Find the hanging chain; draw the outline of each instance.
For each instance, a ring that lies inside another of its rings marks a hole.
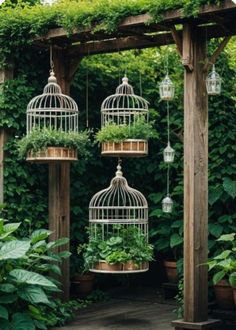
[[[89,79],[88,66],[87,64],[86,71],[86,128],[90,127],[89,126]],[[89,51],[89,49],[87,54],[88,58],[90,54]]]
[[[86,73],[86,128],[90,127],[89,126],[89,120],[88,116],[89,114],[89,102],[88,91],[89,93],[88,86],[89,81],[88,72],[88,68],[87,66]]]
[[[142,75],[140,70],[139,73],[139,81],[140,93],[141,98],[142,96]]]
[[[52,72],[54,69],[53,54],[53,48],[51,43],[50,48],[50,66]]]
[[[166,75],[170,74],[169,73],[169,51],[167,46],[167,51],[166,60],[165,67]]]
[[[170,167],[168,163],[167,172],[167,196],[169,196],[169,182],[170,184],[169,180],[169,177]]]
[[[169,105],[169,101],[167,101],[167,130],[168,144],[170,143],[170,120]]]

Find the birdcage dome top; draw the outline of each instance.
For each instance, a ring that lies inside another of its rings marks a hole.
[[[147,101],[143,98],[142,97],[135,94],[134,93],[133,87],[128,83],[128,79],[126,76],[122,78],[122,82],[116,89],[116,90],[115,94],[108,96],[103,102],[101,107],[101,111],[118,110],[127,109],[142,110],[145,112],[149,111],[148,110],[148,101]]]
[[[75,101],[70,97],[62,93],[61,88],[57,83],[57,80],[53,71],[54,70],[50,70],[50,75],[48,79],[48,84],[44,87],[43,94],[37,96],[32,99],[29,103],[27,107],[27,112],[35,111],[40,112],[38,111],[48,112],[46,111],[71,112],[73,113],[78,112],[78,107]]]
[[[147,201],[143,194],[137,190],[130,187],[127,181],[123,176],[120,165],[118,165],[115,177],[112,179],[109,187],[105,189],[100,191],[93,196],[90,202],[89,207],[90,209],[97,208],[112,208],[125,209],[130,208],[147,209],[148,205]]]

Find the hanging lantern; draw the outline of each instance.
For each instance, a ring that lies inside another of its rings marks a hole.
[[[215,70],[215,65],[213,65],[212,70],[209,74],[206,80],[206,87],[208,95],[219,95],[221,92],[221,84],[222,80],[220,76]]]
[[[105,132],[108,126],[109,130],[109,125],[124,126],[128,126],[131,133],[132,129],[138,122],[148,123],[148,102],[140,96],[134,94],[133,87],[128,83],[128,79],[126,76],[122,79],[122,83],[116,88],[116,93],[106,98],[103,102],[101,108],[101,131]],[[131,134],[130,138],[119,141],[116,140],[116,136],[114,134],[114,140],[104,141],[101,144],[102,149],[101,153],[103,156],[126,157],[139,157],[146,156],[148,152],[148,144],[146,140],[141,138],[139,139],[134,138]]]
[[[173,209],[173,201],[169,195],[167,195],[162,201],[162,211],[165,213],[171,213]]]
[[[169,141],[167,145],[168,146],[164,149],[163,154],[165,164],[166,163],[170,163],[174,162],[175,150],[171,147]]]
[[[89,241],[87,250],[85,254],[85,261],[89,265],[90,271],[101,273],[134,273],[147,271],[149,267],[148,261],[152,259],[152,247],[148,242],[148,205],[144,196],[138,191],[130,187],[123,176],[120,165],[118,165],[116,175],[112,180],[109,187],[95,194],[91,200],[89,206]]]
[[[27,107],[27,136],[35,131],[39,132],[46,132],[54,130],[66,133],[71,132],[78,132],[78,108],[76,102],[69,96],[62,94],[60,86],[57,84],[57,80],[54,74],[53,70],[51,70],[48,80],[48,84],[44,87],[43,94],[35,97],[30,101]],[[63,160],[61,161],[70,160],[77,160],[77,151],[73,149],[54,147],[53,146],[34,154],[30,151],[28,154],[27,160],[37,162]]]
[[[167,73],[163,81],[160,83],[159,90],[161,100],[169,101],[173,99],[174,97],[175,88],[174,85],[170,79]]]

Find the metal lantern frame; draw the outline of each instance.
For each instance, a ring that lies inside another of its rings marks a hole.
[[[92,198],[89,205],[89,231],[90,235],[89,240],[90,242],[99,238],[103,242],[110,238],[112,236],[116,237],[122,234],[125,230],[134,230],[137,235],[148,244],[148,204],[146,199],[141,192],[128,186],[127,180],[123,176],[120,165],[118,165],[115,177],[112,179],[109,187],[98,192]],[[131,267],[126,263],[120,264],[114,269],[108,269],[103,267],[102,264],[105,260],[100,260],[90,267],[90,271],[101,273],[136,273],[148,271],[149,267],[148,262],[141,262],[138,267]],[[128,243],[123,236],[124,241],[122,247],[125,250]],[[130,259],[129,264],[133,261]],[[130,237],[132,240],[132,235]]]
[[[142,117],[146,123],[149,119],[149,112],[148,107],[149,103],[142,97],[135,94],[132,86],[128,83],[128,79],[126,76],[122,78],[122,82],[116,89],[115,94],[108,96],[103,102],[101,106],[101,129],[106,126],[110,124],[121,125],[126,125],[130,126],[134,124]],[[148,152],[148,145],[146,139],[127,139],[120,142],[107,141],[102,143],[102,156],[127,157],[139,157],[146,156]]]
[[[174,161],[175,154],[175,150],[171,147],[169,140],[167,146],[164,150],[163,153],[164,162],[167,163],[173,163]]]
[[[173,100],[175,92],[175,87],[173,83],[169,77],[168,72],[165,77],[161,83],[160,83],[159,87],[159,91],[161,100],[168,101],[169,101]]]
[[[169,195],[167,195],[162,201],[162,211],[165,213],[171,213],[173,209],[173,201]]]
[[[215,69],[215,65],[212,66],[212,70],[209,74],[206,79],[206,87],[208,95],[219,95],[221,92],[221,87],[222,79],[218,73],[217,73]]]

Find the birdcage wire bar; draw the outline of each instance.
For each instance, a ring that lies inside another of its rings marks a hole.
[[[79,111],[76,102],[72,98],[66,95],[62,94],[61,88],[58,84],[53,70],[51,70],[50,75],[48,79],[48,84],[45,86],[42,94],[35,97],[30,101],[27,107],[27,135],[31,133],[35,129],[41,129],[46,128],[52,130],[58,130],[64,132],[78,132],[78,115]]]
[[[112,237],[122,237],[124,251],[126,248],[127,240],[126,236],[128,232],[132,240],[132,235],[136,235],[148,245],[148,205],[146,199],[141,192],[130,187],[129,186],[121,171],[121,166],[118,164],[117,169],[116,176],[112,179],[109,187],[95,194],[91,200],[89,206],[89,236],[90,241],[100,239],[101,241],[105,241]],[[137,273],[147,271],[149,267],[148,262],[140,262],[139,266],[135,268],[127,268],[127,263],[119,264],[120,269],[109,269],[101,267],[101,263],[104,260],[100,260],[91,266],[90,271],[101,273]]]
[[[115,94],[108,96],[103,102],[101,106],[101,123],[102,127],[110,123],[114,123],[118,125],[124,124],[129,125],[133,123],[137,120],[139,116],[144,116],[147,122],[148,120],[148,102],[142,97],[135,94],[132,86],[128,83],[128,79],[125,75],[122,80],[122,82],[116,89]]]

